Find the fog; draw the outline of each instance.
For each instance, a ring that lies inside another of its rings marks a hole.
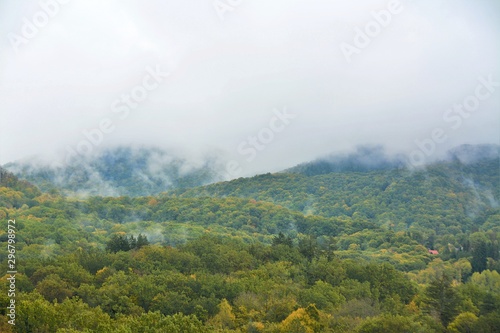
[[[35,155],[64,162],[69,156],[91,154],[109,146],[152,145],[197,159],[210,153],[231,161],[228,170],[236,175],[281,170],[334,152],[345,153],[360,145],[383,145],[389,153],[407,153],[415,164],[430,160],[452,147],[462,144],[500,143],[500,43],[499,2],[482,0],[344,1],[253,0],[163,1],[27,0],[22,2],[0,1],[0,165]]]

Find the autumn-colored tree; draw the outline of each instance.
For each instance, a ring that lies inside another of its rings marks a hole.
[[[286,333],[318,333],[322,331],[323,327],[320,321],[320,314],[314,305],[309,305],[305,308],[300,308],[290,314],[281,324],[281,332]]]
[[[474,333],[474,326],[478,319],[478,318],[475,314],[468,312],[463,312],[458,315],[448,326],[447,328],[450,333]]]
[[[236,320],[232,307],[226,299],[223,299],[218,307],[219,311],[216,316],[214,316],[209,322],[215,327],[221,329],[231,329],[235,328]]]

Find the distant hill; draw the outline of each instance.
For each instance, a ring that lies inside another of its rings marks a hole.
[[[269,178],[265,175],[242,179],[198,189],[197,187],[216,183],[224,179],[222,172],[222,162],[213,156],[197,162],[157,148],[141,148],[121,147],[104,150],[91,157],[73,159],[67,165],[57,167],[32,159],[7,164],[3,167],[17,176],[30,182],[45,192],[57,191],[70,196],[94,195],[107,196],[147,196],[177,190],[184,195],[196,195],[203,193],[210,195],[231,195],[256,198],[260,196],[273,202],[286,203],[288,207],[306,212],[313,207],[303,201],[303,196],[310,198],[313,187],[331,189],[323,184],[330,184],[335,179],[346,179],[346,185],[334,190],[337,197],[341,192],[344,198],[350,198],[355,192],[351,187],[362,179],[372,186],[384,188],[391,179],[408,175],[420,174],[423,170],[409,171],[406,167],[406,158],[401,155],[390,156],[381,146],[361,146],[351,153],[332,155],[295,166]],[[464,145],[449,151],[445,160],[428,166],[425,171],[452,168],[445,174],[468,179],[483,179],[485,170],[498,173],[499,167],[500,145]],[[286,193],[275,195],[263,195],[267,186],[293,187],[293,198],[282,200],[290,195]],[[492,193],[498,193],[488,181],[492,179],[490,174],[482,184]],[[246,184],[241,189],[233,189],[233,184]],[[297,182],[302,183],[307,189],[296,188]],[[382,183],[375,185],[380,177],[384,174]],[[498,195],[493,195],[493,202],[499,201]],[[292,183],[282,185],[279,180]],[[479,169],[470,168],[482,164]],[[330,174],[341,174],[343,177],[335,176]],[[468,182],[469,186],[477,182]]]
[[[28,182],[20,179],[10,172],[0,167],[0,207],[11,208],[19,208],[26,204],[32,204],[33,198],[42,194],[39,189]]]
[[[459,161],[464,164],[470,164],[479,162],[479,161],[496,159],[500,161],[500,145],[485,144],[483,145],[462,145],[450,150],[448,153],[448,158],[451,160],[455,160]]]
[[[69,195],[134,196],[143,196],[156,194],[170,189],[199,186],[221,180],[217,172],[219,168],[216,158],[209,158],[202,162],[194,162],[167,152],[157,148],[140,148],[121,147],[105,150],[92,157],[73,159],[67,165],[56,167],[34,160],[28,160],[7,164],[3,167],[10,171],[20,178],[25,179],[36,185],[43,191],[57,190]]]
[[[364,172],[378,170],[385,170],[403,168],[406,164],[404,156],[400,155],[394,156],[388,156],[383,147],[379,146],[359,146],[355,152],[347,154],[334,154],[318,159],[314,161],[300,164],[284,171],[288,173],[299,173],[309,176],[325,174],[333,172]]]
[[[309,176],[325,174],[333,172],[366,172],[378,170],[405,169],[408,163],[407,157],[401,154],[395,155],[388,155],[383,146],[358,146],[355,151],[347,154],[334,154],[320,158],[314,161],[303,163],[283,171],[287,173],[297,173]],[[500,155],[500,145],[489,144],[477,145],[472,145],[466,144],[454,148],[448,151],[446,155],[441,161],[458,161],[463,164],[469,164],[478,162],[484,160],[499,159]]]
[[[468,156],[467,163],[463,163],[457,158],[432,164],[422,169],[412,170],[400,167],[358,172],[351,169],[345,170],[330,168],[330,172],[297,172],[303,170],[315,170],[312,168],[300,166],[289,172],[262,175],[209,185],[205,187],[170,191],[170,193],[182,197],[236,197],[271,202],[302,213],[306,215],[319,215],[327,218],[343,217],[372,223],[401,230],[405,230],[411,226],[439,232],[443,229],[455,228],[463,231],[477,228],[489,219],[489,227],[500,227],[498,216],[500,204],[500,178],[499,159],[493,155],[477,154],[476,150],[468,148],[474,155],[461,154],[462,158]],[[379,166],[386,165],[381,162]]]

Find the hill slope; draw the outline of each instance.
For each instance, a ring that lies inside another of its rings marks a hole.
[[[213,158],[200,162],[193,162],[156,148],[138,148],[122,147],[102,151],[95,156],[83,158],[74,159],[62,167],[55,167],[31,160],[7,164],[3,167],[23,179],[26,179],[45,191],[57,189],[68,195],[135,196],[142,196],[160,193],[169,189],[198,186],[217,181],[221,179],[217,172],[219,168],[217,160]]]
[[[405,230],[411,226],[433,230],[438,233],[444,228],[455,228],[462,231],[467,231],[481,226],[493,212],[497,212],[500,200],[500,177],[498,158],[486,158],[472,163],[464,164],[459,161],[441,162],[420,170],[395,169],[364,172],[335,172],[310,176],[294,173],[284,173],[261,175],[255,177],[214,184],[199,188],[176,190],[169,193],[183,197],[239,197],[272,202],[307,215],[317,215],[329,218],[334,217],[348,217],[366,221],[398,230]],[[490,221],[497,227],[499,221]]]
[[[0,168],[0,217],[15,220],[16,307],[18,320],[14,329],[1,327],[2,332],[27,332],[39,327],[47,327],[49,332],[82,330],[96,332],[141,332],[145,329],[169,332],[373,332],[388,328],[396,332],[444,332],[446,327],[462,325],[465,317],[473,332],[493,332],[499,325],[500,295],[498,291],[500,260],[499,255],[498,160],[482,159],[473,163],[454,162],[437,164],[421,171],[383,170],[360,173],[349,171],[310,176],[299,174],[270,174],[150,197],[106,197],[66,198],[53,191],[47,194]],[[5,248],[12,245],[13,228],[0,230],[0,245]],[[5,310],[10,303],[7,283],[0,286],[0,305]],[[13,253],[0,252],[0,261],[13,263]],[[6,322],[6,311],[0,311],[0,324]],[[439,255],[429,252],[427,248],[439,249]],[[291,209],[283,206],[305,205]]]

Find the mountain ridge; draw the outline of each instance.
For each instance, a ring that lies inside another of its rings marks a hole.
[[[20,178],[28,180],[44,191],[57,190],[69,196],[87,196],[91,195],[112,196],[145,196],[159,193],[174,187],[178,188],[199,186],[223,179],[217,171],[220,167],[216,158],[208,158],[202,161],[193,161],[158,148],[152,147],[144,148],[116,147],[111,149],[106,149],[93,156],[87,158],[83,157],[74,158],[64,165],[58,165],[54,166],[32,160],[9,163],[3,167]]]
[[[39,162],[34,159],[5,164],[4,168],[12,172],[18,177],[29,181],[44,191],[59,191],[68,196],[87,196],[91,195],[110,196],[137,196],[155,195],[163,192],[215,184],[224,180],[223,162],[219,157],[206,155],[203,159],[195,160],[154,147],[146,147],[134,148],[125,146],[107,149],[87,158],[75,158],[62,166],[53,166]],[[358,146],[355,151],[345,154],[333,154],[283,170],[278,174],[298,174],[309,176],[326,175],[332,173],[368,173],[374,171],[408,170],[405,156],[401,154],[389,155],[382,146]],[[499,159],[500,145],[462,145],[449,151],[445,158],[423,167],[431,167],[436,164],[457,162],[464,165],[474,164],[474,161]]]

